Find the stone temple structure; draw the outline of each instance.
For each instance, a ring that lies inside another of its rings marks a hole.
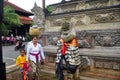
[[[61,27],[62,22],[67,21],[71,23],[76,31],[77,35],[77,38],[79,42],[80,52],[80,54],[88,58],[89,64],[89,69],[84,71],[81,71],[81,75],[92,76],[96,76],[109,78],[113,80],[120,80],[120,0],[73,0],[67,1],[63,0],[59,3],[58,3],[50,5],[49,6],[51,9],[51,13],[47,14],[46,13],[44,24],[44,32],[41,37],[42,38],[42,42],[44,46],[44,48],[47,58],[49,62],[54,62],[56,54],[57,49],[55,39],[59,38],[60,34],[59,31]]]

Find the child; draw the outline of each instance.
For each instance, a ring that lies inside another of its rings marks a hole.
[[[20,54],[17,58],[16,61],[16,65],[20,68],[20,72],[24,71],[23,70],[23,66],[25,62],[26,64],[26,59],[25,50],[23,49],[20,50]]]
[[[25,50],[23,49],[20,50],[20,54],[17,58],[16,60],[16,64],[20,69],[21,74],[22,72],[22,76],[23,80],[27,80],[27,75],[26,77],[27,73],[27,70],[25,69],[26,63],[26,59]]]

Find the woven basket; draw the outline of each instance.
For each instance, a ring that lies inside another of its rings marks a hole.
[[[39,36],[41,31],[40,32],[40,27],[30,27],[29,31],[29,35],[34,36]]]

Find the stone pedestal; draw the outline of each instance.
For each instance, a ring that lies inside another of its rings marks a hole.
[[[105,57],[107,58],[103,57],[89,57],[90,59],[91,66],[90,67],[90,71],[93,72],[97,73],[98,74],[103,74],[104,76],[104,74],[116,76],[116,77],[120,76],[120,59],[118,58],[119,59],[115,58],[111,58]]]
[[[89,71],[92,75],[100,77],[103,77],[110,78],[115,80],[119,80],[120,78],[120,51],[119,53],[120,47],[96,47],[92,49],[81,49],[80,54],[84,56],[88,56],[89,60],[88,58],[89,61],[90,71]]]

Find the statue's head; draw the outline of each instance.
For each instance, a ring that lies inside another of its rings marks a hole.
[[[34,6],[31,10],[31,11],[35,14],[42,10],[42,8],[37,5],[35,1]]]
[[[61,31],[60,31],[62,35],[68,35],[71,30],[70,23],[66,22],[65,22],[63,23],[62,24]]]

